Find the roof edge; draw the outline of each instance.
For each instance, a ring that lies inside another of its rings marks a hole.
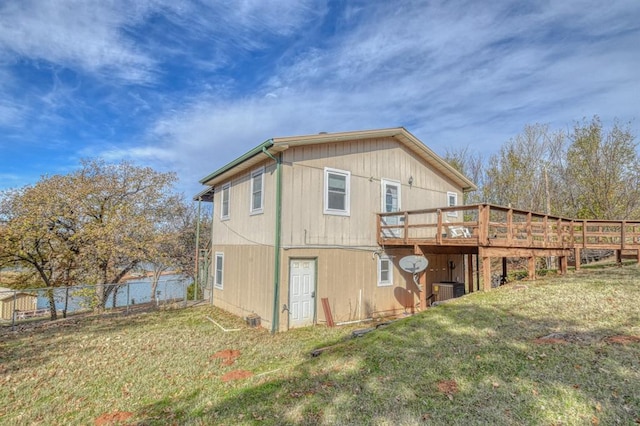
[[[253,157],[263,152],[263,148],[270,148],[273,144],[273,139],[268,139],[266,141],[225,165],[207,176],[199,181],[202,184],[207,184],[207,182],[224,173],[236,166]]]
[[[448,162],[416,137],[410,132],[404,128],[402,128],[402,132],[406,134],[407,136],[414,144],[422,149],[436,162],[447,169],[462,182],[468,186],[462,186],[463,192],[470,192],[474,191],[478,189],[477,185],[468,178],[465,175],[455,168]]]

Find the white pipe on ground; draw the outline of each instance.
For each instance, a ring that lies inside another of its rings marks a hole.
[[[354,324],[364,322],[368,322],[373,320],[373,318],[365,318],[367,319],[362,319],[350,321],[336,323],[334,324],[338,326],[345,325]]]

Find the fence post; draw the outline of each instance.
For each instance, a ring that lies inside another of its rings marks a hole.
[[[16,315],[17,296],[17,291],[14,290],[13,299],[13,303],[12,322],[12,331],[15,331],[16,322],[16,318],[17,314]]]
[[[188,290],[188,286],[186,281],[187,280],[183,281],[184,291],[183,306],[186,307],[187,305]]]
[[[164,285],[165,283],[164,289],[165,287],[164,295],[165,293],[165,306],[167,303],[168,298],[169,300],[167,290],[167,285],[169,280],[165,280]]]
[[[63,313],[63,318],[66,318],[67,316],[68,306],[69,292],[69,288],[68,284],[65,288],[65,301]]]

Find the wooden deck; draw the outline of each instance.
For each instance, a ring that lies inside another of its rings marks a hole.
[[[535,257],[546,257],[553,256],[558,258],[560,273],[566,273],[567,257],[573,254],[579,260],[581,250],[590,249],[615,250],[620,260],[623,252],[632,254],[640,261],[640,221],[575,220],[489,204],[472,205],[386,213],[378,213],[378,244],[382,246],[412,246],[416,253],[466,254],[477,255],[482,259],[484,288],[490,289],[490,262],[492,257],[529,257],[529,276],[535,279]],[[580,268],[580,262],[576,261],[576,269]]]

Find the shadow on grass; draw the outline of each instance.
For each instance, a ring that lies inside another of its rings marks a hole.
[[[620,333],[616,328],[594,328],[580,338],[579,333],[565,332],[566,342],[538,340],[559,330],[577,330],[584,324],[580,321],[536,319],[494,306],[460,302],[432,309],[356,339],[339,343],[316,358],[309,356],[289,374],[257,377],[225,384],[222,394],[207,394],[206,388],[188,395],[148,405],[137,413],[140,424],[153,424],[202,422],[206,424],[415,424],[429,421],[439,424],[632,424],[640,419],[640,344],[618,345],[607,342],[606,338]]]

